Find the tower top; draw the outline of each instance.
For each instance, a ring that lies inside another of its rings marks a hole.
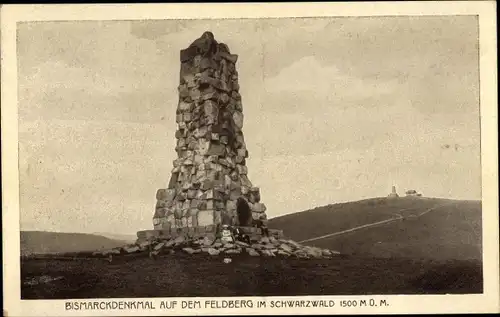
[[[219,43],[216,41],[213,33],[209,31],[205,31],[199,38],[194,41],[185,49],[181,50],[180,55],[180,60],[182,63],[187,62],[193,60],[197,56],[212,58],[219,60],[221,57],[230,58],[233,63],[236,63],[237,55],[231,54],[228,46],[223,43]]]

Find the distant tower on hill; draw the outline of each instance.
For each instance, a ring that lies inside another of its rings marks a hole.
[[[390,198],[395,198],[399,197],[399,196],[396,191],[396,187],[394,186],[392,186],[392,190],[390,194],[387,196]]]

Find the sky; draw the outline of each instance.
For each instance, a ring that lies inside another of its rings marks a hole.
[[[18,25],[17,43],[18,61],[20,210],[21,229],[72,232],[98,232],[135,234],[138,230],[152,229],[156,190],[167,186],[175,154],[175,116],[180,65],[179,52],[208,29],[238,57],[237,65],[245,119],[243,130],[249,152],[248,167],[250,181],[261,189],[261,196],[269,218],[334,203],[386,196],[394,184],[401,195],[408,189],[415,189],[425,196],[461,199],[481,199],[478,43],[477,17],[472,16],[410,17],[206,20],[80,21],[23,23]]]

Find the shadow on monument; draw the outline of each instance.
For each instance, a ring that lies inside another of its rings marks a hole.
[[[250,208],[248,204],[244,199],[240,197],[237,201],[237,208],[236,210],[238,218],[239,225],[242,226],[250,227],[252,224],[252,213]]]

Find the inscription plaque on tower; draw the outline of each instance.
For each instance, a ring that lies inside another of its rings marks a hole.
[[[222,224],[250,227],[257,220],[267,220],[265,205],[260,201],[260,190],[249,181],[246,163],[248,153],[243,134],[243,114],[242,99],[239,92],[238,73],[236,69],[237,55],[231,53],[226,44],[217,42],[211,32],[206,32],[180,53],[180,82],[178,87],[179,99],[176,115],[177,129],[175,133],[177,157],[174,162],[167,188],[159,189],[156,195],[157,202],[153,220],[154,229],[166,229],[200,227]]]

